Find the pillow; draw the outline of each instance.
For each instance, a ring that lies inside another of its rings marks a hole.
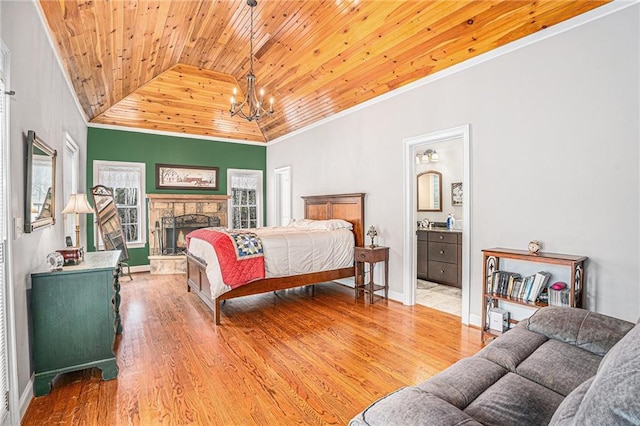
[[[286,226],[289,227],[311,230],[336,230],[345,228],[350,230],[353,229],[353,225],[351,223],[341,219],[320,220],[304,219],[294,219]]]

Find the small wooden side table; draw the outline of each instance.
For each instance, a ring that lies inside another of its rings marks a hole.
[[[384,290],[386,299],[388,300],[388,271],[389,247],[377,246],[373,248],[367,246],[365,247],[355,247],[354,255],[355,265],[355,298],[358,299],[361,288],[365,294],[369,293],[369,302],[374,304],[374,293],[380,290]],[[374,265],[379,262],[384,262],[385,273],[384,274],[384,285],[374,284]],[[369,283],[364,283],[364,263],[369,263]]]

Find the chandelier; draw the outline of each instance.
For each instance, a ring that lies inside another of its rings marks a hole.
[[[266,114],[270,116],[274,113],[273,103],[274,99],[271,96],[268,111],[264,107],[264,89],[260,88],[259,95],[256,89],[256,79],[253,70],[253,41],[254,37],[253,28],[253,9],[257,4],[257,0],[247,0],[247,4],[250,8],[250,17],[251,22],[250,31],[250,69],[246,76],[247,84],[244,100],[238,105],[236,100],[237,88],[234,87],[233,94],[230,101],[231,105],[230,110],[231,116],[239,115],[250,122],[259,119]],[[248,112],[245,112],[245,106],[247,106]]]

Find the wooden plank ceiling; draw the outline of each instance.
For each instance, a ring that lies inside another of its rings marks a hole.
[[[91,122],[261,142],[269,141],[421,78],[598,7],[611,0],[458,1],[300,0],[260,0],[255,10],[254,70],[258,85],[275,98],[275,115],[250,123],[229,114],[229,101],[234,85],[242,92],[249,67],[249,8],[244,0],[40,0],[40,4],[59,54],[74,87],[81,105]]]

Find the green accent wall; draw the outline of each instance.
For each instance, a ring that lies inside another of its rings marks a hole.
[[[263,170],[263,220],[266,213],[266,146],[232,143],[116,130],[95,128],[89,127],[87,139],[87,193],[93,185],[93,160],[137,162],[146,163],[146,194],[156,193],[187,194],[227,194],[227,169]],[[192,166],[211,166],[219,168],[219,191],[195,190],[164,190],[156,189],[155,167],[156,163]],[[129,249],[130,266],[148,265],[149,248],[147,243],[144,248]],[[88,250],[94,250],[95,243],[94,226],[87,226],[87,242]],[[88,215],[88,223],[93,223],[93,215]]]

